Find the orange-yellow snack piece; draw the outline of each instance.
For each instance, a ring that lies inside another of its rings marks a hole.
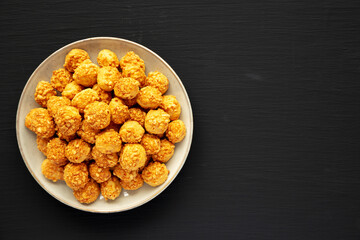
[[[70,72],[63,68],[59,68],[61,69],[54,70],[52,74],[51,80],[50,80],[52,87],[61,92],[65,89],[66,85],[73,81],[73,80],[72,76]]]
[[[58,110],[55,116],[55,122],[57,126],[58,132],[59,134],[59,132],[63,135],[67,136],[71,136],[75,134],[80,127],[82,118],[77,108],[70,106],[61,106]]]
[[[119,132],[121,125],[119,124],[117,124],[112,121],[110,121],[110,124],[104,129],[105,131],[108,130],[112,129],[117,132]]]
[[[66,85],[62,93],[61,93],[62,95],[70,100],[72,100],[75,96],[77,94],[83,90],[84,88],[84,87],[78,84],[74,81],[73,81]]]
[[[139,91],[139,86],[140,86],[139,82],[132,78],[126,77],[119,79],[117,83],[115,84],[114,88],[114,92],[115,96],[119,97],[123,99],[132,99],[136,97]]]
[[[136,143],[140,142],[145,132],[144,128],[136,121],[128,121],[124,123],[120,129],[119,133],[122,141],[128,143]]]
[[[156,72],[150,72],[145,80],[145,86],[151,86],[157,88],[163,95],[168,89],[169,85],[169,81],[166,76],[158,71],[154,71]]]
[[[87,52],[81,49],[73,49],[66,55],[65,60],[64,67],[70,72],[74,72],[74,71],[81,63],[87,59],[90,59],[90,57]]]
[[[143,167],[139,168],[138,173],[139,171],[139,173],[143,171],[143,170],[148,164],[152,159],[152,156],[151,155],[147,155],[147,158],[145,163]]]
[[[72,189],[76,191],[84,187],[89,180],[87,165],[84,163],[69,163],[65,166],[64,171],[64,179],[67,185]]]
[[[43,138],[39,136],[38,135],[36,140],[37,144],[37,147],[46,157],[47,153],[47,145],[50,140],[50,138]]]
[[[160,151],[155,154],[152,155],[153,160],[165,163],[169,161],[173,155],[174,153],[175,145],[166,139],[162,139],[160,142]]]
[[[127,171],[122,168],[120,164],[117,164],[114,169],[113,172],[113,174],[123,181],[127,181],[127,182],[131,181],[135,179],[137,175],[139,175],[137,171]]]
[[[99,69],[99,67],[93,63],[92,64],[91,60],[88,59],[84,61],[75,69],[73,76],[73,78],[76,83],[85,87],[92,87],[97,81],[97,77]]]
[[[106,181],[111,177],[111,173],[109,169],[110,168],[104,168],[100,167],[95,163],[91,163],[89,166],[89,171],[91,178],[93,178],[97,183],[101,183]]]
[[[40,81],[37,85],[34,96],[37,103],[43,107],[47,107],[47,102],[51,96],[56,96],[56,92],[53,88],[49,82],[44,81]]]
[[[160,91],[156,88],[149,86],[142,88],[139,92],[136,99],[137,99],[137,103],[142,107],[146,109],[155,109],[161,104],[162,100],[162,96]]]
[[[95,91],[96,91],[99,97],[99,101],[103,102],[107,104],[109,104],[112,98],[112,93],[110,92],[108,92],[100,88],[98,84],[96,84],[91,88]]]
[[[111,129],[110,130],[100,133],[96,136],[96,140],[95,145],[97,149],[98,150],[102,153],[104,154],[108,154],[115,153],[120,151],[122,146],[122,142],[119,133]]]
[[[57,134],[60,139],[65,140],[68,142],[72,141],[73,140],[77,137],[76,134],[69,135],[65,135],[58,131]]]
[[[121,68],[123,68],[129,65],[133,65],[138,66],[141,70],[145,72],[145,64],[143,60],[136,54],[132,51],[128,51],[126,55],[121,58],[120,63]]]
[[[123,104],[122,100],[116,97],[114,97],[111,101],[109,105],[111,115],[111,119],[114,123],[118,124],[122,124],[127,120],[129,119],[129,110],[127,106]]]
[[[53,96],[51,97],[50,97],[47,103],[47,109],[52,117],[56,117],[55,116],[58,110],[61,106],[71,106],[71,102],[68,98],[64,97]]]
[[[151,186],[155,187],[160,185],[164,183],[166,180],[168,176],[169,172],[169,170],[167,169],[165,164],[157,162],[152,162],[147,165],[142,172],[142,175],[141,175],[145,183],[146,183]]]
[[[44,138],[48,138],[52,137],[55,133],[55,124],[53,119],[50,115],[47,109],[41,108],[35,108],[31,110],[30,110],[25,119],[25,126],[30,130],[34,132],[40,137]]]
[[[95,136],[100,132],[100,130],[96,130],[91,128],[85,121],[82,121],[80,129],[77,132],[77,133],[81,138],[82,139],[87,142],[91,144],[95,144],[96,138],[95,140]]]
[[[144,182],[140,174],[137,174],[135,178],[133,180],[129,181],[121,181],[121,186],[124,188],[122,189],[129,190],[136,190],[142,187]]]
[[[107,66],[116,67],[116,69],[119,65],[120,64],[118,58],[115,53],[110,50],[106,49],[104,49],[99,52],[97,57],[97,61],[99,65],[99,66],[103,67]]]
[[[170,115],[170,120],[176,120],[180,117],[181,111],[181,107],[175,96],[171,95],[164,95],[163,98],[161,105],[160,103],[160,108],[161,108],[167,113]]]
[[[96,201],[100,194],[100,188],[98,183],[91,179],[91,180],[86,183],[84,187],[77,190],[74,190],[73,193],[76,199],[81,203],[89,204],[95,201]]]
[[[166,137],[173,143],[177,143],[182,141],[184,138],[186,134],[186,127],[183,121],[181,120],[176,120],[169,123],[166,133]]]
[[[96,101],[87,105],[84,111],[84,120],[88,125],[89,126],[94,129],[103,129],[107,127],[110,123],[111,118],[109,106],[105,103]]]
[[[135,65],[126,65],[126,66],[122,68],[122,76],[125,77],[130,77],[134,79],[139,82],[141,87],[144,86],[146,77],[144,70],[142,70],[139,66]]]
[[[68,161],[65,155],[65,149],[67,145],[67,142],[58,138],[54,138],[50,140],[47,145],[47,158],[55,164],[62,166],[66,164],[67,164]]]
[[[132,99],[123,99],[123,104],[124,104],[129,107],[130,107],[134,106],[137,102],[136,97]]]
[[[120,181],[117,177],[113,176],[111,178],[101,184],[101,193],[105,200],[115,200],[120,194],[122,189],[121,186]]]
[[[147,132],[154,134],[161,134],[165,132],[168,126],[168,124],[170,121],[170,115],[161,109],[156,109],[158,110],[150,110],[147,114],[145,118],[145,128]]]
[[[150,134],[145,134],[141,140],[141,144],[144,148],[146,152],[147,155],[152,155],[158,153],[160,150],[160,140],[157,136]]]
[[[90,144],[81,139],[75,139],[71,141],[70,141],[66,147],[65,150],[65,155],[70,162],[76,163],[80,163],[90,158],[91,147]]]
[[[119,162],[120,162],[122,168],[128,171],[138,170],[140,168],[145,164],[147,158],[146,156],[146,152],[143,146],[139,144],[125,144],[122,151],[121,150]]]
[[[135,121],[137,121],[143,128],[144,126],[145,119],[146,115],[146,112],[145,112],[139,108],[130,108],[129,110],[130,120]]]
[[[75,95],[75,96],[72,100],[72,105],[77,108],[78,108],[80,113],[84,113],[84,110],[87,105],[94,102],[99,100],[99,96],[98,96],[97,92],[92,89],[88,88],[88,89],[83,90]]]
[[[41,170],[43,175],[48,179],[54,182],[56,182],[59,180],[63,180],[64,169],[65,168],[54,163],[48,159],[46,159],[42,162],[41,166]]]
[[[113,90],[116,83],[120,80],[121,76],[121,74],[116,67],[106,66],[101,68],[100,67],[97,77],[97,83],[99,86],[101,88],[106,91],[111,91]]]
[[[99,167],[108,168],[115,167],[118,162],[119,158],[117,154],[118,153],[104,154],[102,153],[94,146],[91,152],[91,155],[94,160]]]

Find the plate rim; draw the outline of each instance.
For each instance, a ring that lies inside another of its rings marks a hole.
[[[17,143],[23,160],[28,170],[32,176],[41,187],[49,194],[60,202],[75,209],[81,210],[86,212],[99,213],[115,213],[127,211],[143,205],[153,199],[165,190],[173,181],[177,176],[183,167],[187,159],[192,144],[193,132],[193,114],[192,110],[191,103],[186,90],[180,78],[168,63],[157,54],[148,48],[140,44],[133,41],[121,38],[113,37],[92,37],[79,40],[69,43],[55,51],[42,61],[29,77],[22,91],[18,104],[16,116],[16,131]],[[93,41],[96,40],[114,40],[126,42],[130,44],[136,45],[144,50],[149,52],[160,60],[174,75],[176,80],[184,92],[187,103],[189,108],[190,116],[190,128],[188,133],[190,138],[186,151],[181,164],[173,176],[166,185],[162,186],[155,193],[141,201],[124,209],[116,210],[107,210],[105,209],[95,210],[74,206],[70,203],[56,195],[50,192],[41,182],[36,176],[34,172],[31,170],[29,165],[24,154],[22,146],[21,147],[20,142],[19,123],[20,125],[19,113],[24,99],[24,95],[25,91],[29,86],[29,80],[38,72],[40,67],[46,63],[52,56],[66,48],[73,45],[83,42],[89,41]]]

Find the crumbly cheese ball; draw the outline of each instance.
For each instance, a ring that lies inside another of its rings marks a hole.
[[[87,165],[84,163],[77,163],[79,164],[73,163],[69,163],[65,166],[64,171],[64,179],[67,185],[72,189],[76,191],[84,187],[89,180],[88,174],[89,176]]]
[[[180,117],[181,111],[181,107],[175,96],[171,95],[164,95],[163,98],[161,105],[160,103],[160,108],[161,108],[167,113],[170,115],[170,120],[176,120]]]
[[[64,168],[54,163],[48,159],[46,159],[42,162],[41,166],[41,170],[43,175],[48,179],[54,182],[56,182],[59,180],[63,180]]]
[[[144,166],[140,168],[139,168],[138,172],[141,173],[143,170],[148,164],[152,159],[152,155],[147,155],[147,158]]]
[[[90,57],[87,52],[81,49],[73,49],[66,55],[65,60],[64,67],[70,72],[74,72],[75,69],[84,61],[88,59],[90,59]]]
[[[151,155],[155,154],[160,151],[160,140],[157,136],[150,134],[145,134],[141,140],[141,144],[144,148],[146,152],[147,155]]]
[[[136,190],[142,187],[144,182],[140,174],[137,174],[135,178],[133,180],[129,181],[121,181],[121,186],[124,188],[122,189],[129,190]]]
[[[101,183],[106,181],[111,177],[111,173],[109,169],[110,168],[104,168],[100,167],[95,163],[91,163],[89,166],[89,171],[91,178],[93,178],[97,183]]]
[[[115,53],[110,50],[106,49],[102,49],[98,54],[97,61],[100,67],[110,66],[113,67],[117,68],[119,66],[119,62],[118,58]]]
[[[84,87],[78,84],[74,81],[73,81],[66,85],[62,93],[61,92],[62,96],[63,96],[71,100],[75,97],[75,95],[82,91],[84,88]]]
[[[163,95],[168,89],[169,85],[169,81],[166,76],[158,71],[154,71],[156,72],[150,72],[145,80],[145,86],[151,86],[157,88]]]
[[[101,130],[96,130],[91,128],[85,121],[83,121],[80,128],[77,132],[78,136],[79,136],[85,141],[91,144],[95,144],[95,137],[100,131]]]
[[[75,69],[74,75],[73,73],[73,78],[76,83],[85,87],[92,87],[97,81],[97,77],[99,69],[99,67],[93,63],[89,59],[84,61]]]
[[[99,100],[99,96],[98,96],[97,92],[92,89],[89,88],[82,91],[75,95],[75,96],[72,100],[72,105],[77,108],[78,108],[80,113],[84,113],[84,110],[87,105],[94,102]]]
[[[139,144],[125,144],[121,153],[120,152],[120,157],[119,161],[121,165],[122,168],[128,171],[138,170],[140,168],[145,164],[147,158],[146,156],[146,152],[143,146]]]
[[[89,204],[95,201],[96,201],[100,194],[100,189],[99,184],[97,184],[94,180],[90,180],[90,181],[86,183],[84,187],[80,189],[73,192],[74,195],[77,200],[81,203]]]
[[[130,107],[134,106],[137,102],[136,97],[132,99],[122,99],[124,104],[129,107]]]
[[[44,138],[48,138],[52,137],[55,133],[55,124],[53,119],[50,115],[47,109],[41,108],[33,108],[27,115],[25,119],[25,126],[30,130],[34,132],[40,137]]]
[[[165,164],[157,162],[151,162],[147,167],[146,166],[142,172],[142,177],[145,182],[146,183],[151,186],[155,187],[160,185],[164,183],[166,180],[168,176],[169,172],[169,170],[167,169]]]
[[[183,121],[181,120],[176,120],[169,123],[166,133],[166,137],[173,143],[177,143],[182,141],[184,138],[186,134],[186,127]]]
[[[122,68],[122,76],[125,77],[130,77],[134,79],[139,82],[141,87],[144,86],[146,77],[144,70],[142,70],[139,66],[135,65],[126,65],[126,66]]]
[[[36,140],[37,144],[37,147],[46,157],[47,153],[47,145],[50,140],[50,138],[43,138],[39,136],[38,135]]]
[[[127,77],[123,77],[125,78],[122,78],[115,84],[114,89],[114,94],[118,97],[122,98],[123,99],[132,99],[136,97],[139,91],[139,86],[140,86],[139,82],[132,78]]]
[[[81,139],[75,139],[71,141],[70,141],[66,147],[65,150],[65,155],[70,162],[76,163],[80,163],[84,161],[89,159],[90,157],[91,148],[90,144]]]
[[[104,154],[102,153],[94,146],[91,152],[91,155],[94,160],[99,167],[108,168],[115,167],[118,162],[119,158],[117,154],[118,153]]]
[[[101,193],[105,200],[115,200],[120,194],[122,189],[121,188],[120,180],[117,177],[113,176],[111,178],[101,184]]]
[[[139,175],[137,171],[127,171],[122,168],[120,164],[117,164],[114,169],[113,172],[113,174],[123,181],[131,181],[133,180]]]
[[[105,103],[96,101],[86,106],[85,110],[84,111],[84,120],[88,125],[89,126],[94,129],[103,129],[107,127],[110,123],[111,118],[109,106]]]
[[[119,133],[122,141],[128,143],[136,143],[140,142],[145,132],[144,128],[136,121],[128,121],[124,123],[120,129]]]
[[[160,151],[155,154],[152,155],[153,160],[165,163],[169,161],[173,155],[174,154],[175,146],[175,145],[166,139],[162,139],[160,142]]]
[[[101,88],[106,91],[111,91],[113,90],[116,83],[120,80],[121,76],[121,74],[116,67],[107,66],[105,67],[100,68],[97,77],[97,83],[99,86]]]
[[[47,109],[52,117],[56,117],[55,116],[59,108],[63,106],[71,106],[71,102],[68,98],[64,97],[53,96],[51,97],[50,97],[47,103]]]
[[[133,65],[138,66],[141,70],[145,72],[145,64],[143,60],[136,54],[132,51],[128,51],[126,55],[121,58],[120,63],[121,68],[123,68],[129,65]]]
[[[114,123],[118,124],[122,124],[129,119],[129,110],[127,106],[125,105],[124,104],[121,99],[115,97],[115,98],[112,99],[109,105],[111,115],[111,119]]]
[[[117,132],[119,132],[121,125],[119,124],[113,123],[115,122],[110,121],[110,124],[104,129],[105,131],[108,130],[112,129]]]
[[[157,109],[159,110],[150,110],[147,114],[145,118],[145,128],[147,132],[154,134],[161,134],[165,132],[168,126],[168,124],[170,121],[170,116],[166,112],[161,109]]]
[[[130,108],[129,110],[130,120],[135,121],[137,121],[143,128],[144,126],[145,119],[146,115],[146,112],[145,112],[139,108]]]
[[[65,89],[66,85],[73,81],[73,80],[72,76],[70,72],[63,68],[59,68],[61,69],[54,70],[52,74],[51,80],[50,80],[52,87],[61,92]]]
[[[47,145],[47,158],[55,164],[61,166],[65,165],[68,161],[65,155],[65,149],[67,145],[67,142],[58,138],[54,138],[50,140]]]
[[[110,129],[110,130],[102,132],[96,136],[96,140],[95,145],[97,149],[98,150],[102,153],[105,154],[109,154],[118,152],[121,150],[122,144],[121,139],[119,133],[114,131],[115,130]]]
[[[71,136],[75,134],[80,127],[82,118],[77,108],[70,106],[61,106],[58,110],[55,116],[55,122],[57,126],[58,132],[66,136]]]
[[[43,107],[47,107],[47,102],[51,96],[56,96],[56,92],[53,88],[49,82],[44,81],[40,81],[37,85],[34,96],[37,103]]]
[[[161,104],[162,100],[162,96],[160,91],[156,88],[149,86],[142,88],[139,92],[137,98],[137,103],[142,107],[146,109],[155,109]]]
[[[76,134],[77,133],[70,135],[65,135],[58,131],[57,134],[60,139],[65,140],[68,142],[72,141],[73,140],[77,137]]]
[[[98,84],[96,84],[91,88],[95,91],[96,91],[99,97],[99,101],[103,102],[107,104],[109,104],[112,98],[112,93],[110,92],[108,92],[100,88]]]

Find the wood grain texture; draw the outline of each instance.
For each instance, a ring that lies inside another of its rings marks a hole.
[[[2,0],[0,4],[0,29],[1,103],[0,134],[3,159],[0,171],[1,200],[0,211],[0,239],[35,239],[48,235],[54,239],[77,238],[96,239],[107,237],[153,239],[175,238],[184,239],[360,239],[360,130],[359,125],[360,67],[360,1],[183,1],[176,3],[165,1],[119,1],[93,2],[60,0],[56,1],[16,1]],[[23,87],[34,69],[51,53],[69,42],[93,36],[112,36],[132,40],[148,47],[165,59],[181,77],[191,99],[194,115],[194,140],[187,162],[175,181],[160,196],[143,206],[127,212],[108,215],[91,214],[72,209],[60,203],[45,192],[32,178],[21,159],[15,136],[15,118],[18,101]]]

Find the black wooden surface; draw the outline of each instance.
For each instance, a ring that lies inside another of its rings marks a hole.
[[[359,147],[360,41],[360,1],[183,1],[175,3],[168,1],[91,1],[19,1],[1,0],[0,5],[0,112],[1,155],[0,176],[0,239],[73,239],[129,239],[135,237],[139,239],[320,239],[360,239],[360,160]],[[193,107],[195,128],[192,147],[185,166],[172,184],[159,196],[150,202],[131,211],[107,215],[86,213],[67,207],[50,196],[36,183],[26,168],[18,149],[15,133],[15,120],[17,104],[23,87],[34,69],[52,52],[73,41],[93,36],[112,36],[132,40],[148,47],[164,58],[180,76],[188,92]]]

